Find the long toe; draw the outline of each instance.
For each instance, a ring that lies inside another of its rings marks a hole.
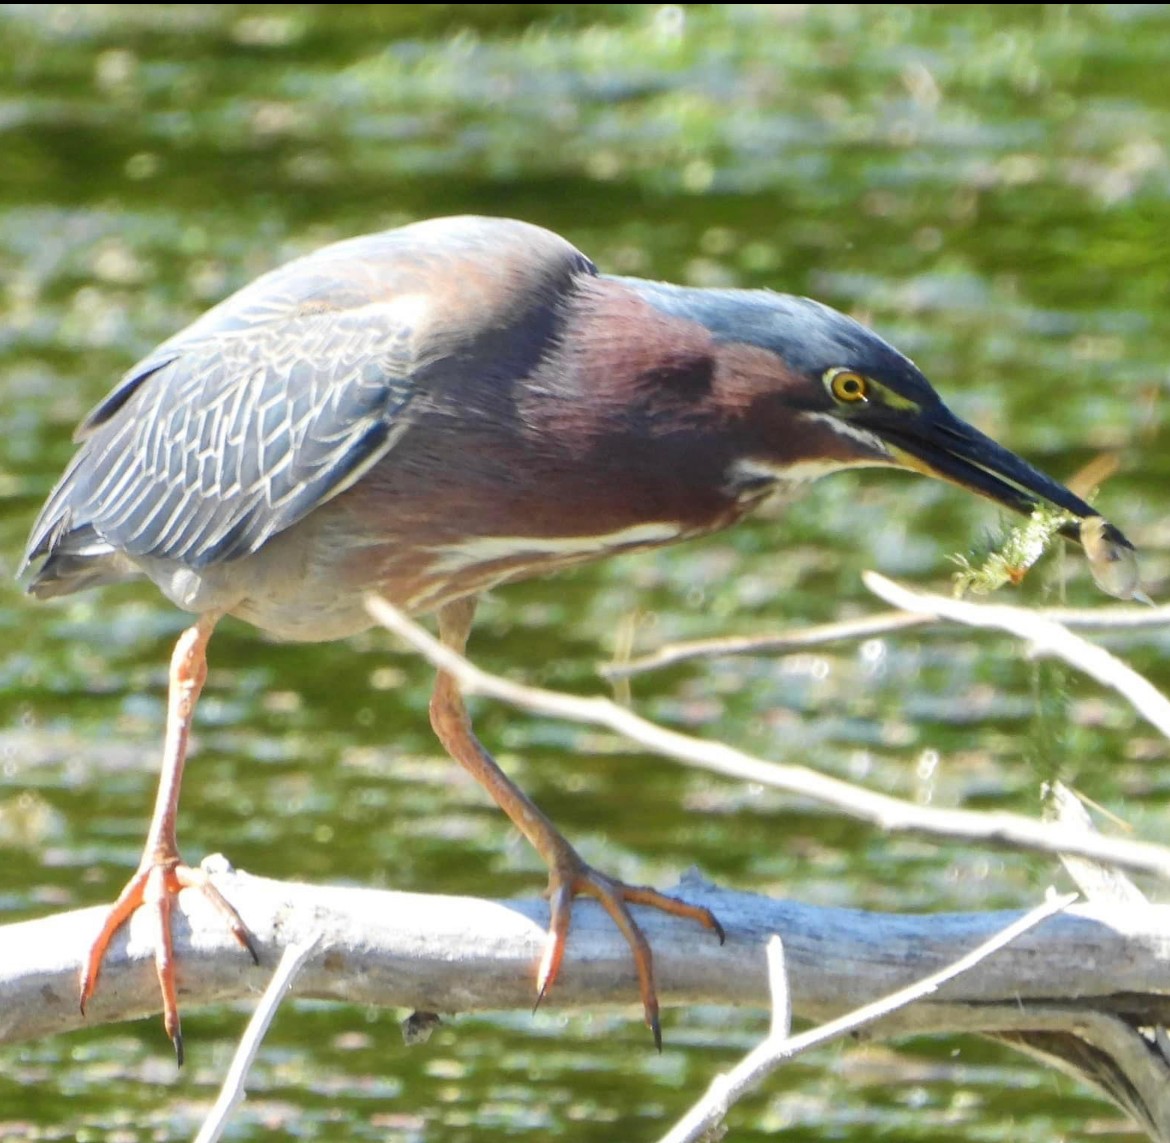
[[[227,900],[203,870],[181,864],[175,867],[174,873],[180,887],[186,889],[193,889],[201,893],[223,918],[234,938],[249,954],[254,965],[260,965],[259,953],[251,933],[240,917],[237,911]]]
[[[80,1009],[83,1015],[98,983],[102,965],[110,943],[117,931],[144,902],[147,883],[154,867],[145,864],[135,874],[124,888],[104,919],[102,927],[89,948],[80,976]]]
[[[574,856],[575,860],[551,870],[548,896],[550,904],[550,926],[537,978],[538,1005],[554,984],[562,962],[569,929],[572,901],[575,896],[589,896],[600,903],[625,937],[633,955],[646,1024],[651,1030],[656,1048],[661,1051],[662,1042],[652,949],[629,909],[630,904],[649,906],[678,917],[696,921],[716,934],[722,944],[725,935],[721,925],[709,910],[689,904],[646,887],[631,886],[602,874]]]

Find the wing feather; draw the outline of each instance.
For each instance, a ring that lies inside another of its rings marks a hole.
[[[410,329],[396,321],[393,302],[342,312],[312,313],[202,341],[132,372],[90,419],[81,449],[34,527],[27,559],[49,553],[75,525],[87,525],[115,549],[129,554],[177,560],[194,568],[248,554],[339,491],[390,447],[407,423],[409,407],[417,392],[408,341]]]

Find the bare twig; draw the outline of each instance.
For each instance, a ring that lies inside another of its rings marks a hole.
[[[1147,897],[1123,872],[1110,866],[1062,854],[1062,863],[1072,879],[1086,899],[1140,907],[1148,903]],[[1056,781],[1046,786],[1045,815],[1047,820],[1059,821],[1067,827],[1087,832],[1094,832],[1093,823],[1081,800],[1062,782]]]
[[[616,680],[695,659],[734,655],[786,653],[835,642],[872,638],[914,628],[933,628],[943,625],[935,615],[895,610],[821,625],[796,628],[762,636],[735,636],[671,643],[643,656],[600,664],[598,670],[605,678]],[[1140,607],[1126,606],[1091,609],[1045,608],[1032,612],[1071,628],[1105,631],[1129,631],[1170,626],[1170,607]]]
[[[771,1000],[771,1020],[770,1035],[774,1037],[787,1037],[791,1031],[792,1013],[792,1004],[783,944],[779,935],[774,934],[769,938],[766,948],[770,996]]]
[[[862,574],[866,586],[883,600],[909,611],[935,615],[974,627],[1000,629],[1027,640],[1038,653],[1056,656],[1103,684],[1119,692],[1144,717],[1164,735],[1170,737],[1170,702],[1147,680],[1108,651],[1074,634],[1057,622],[1029,610],[1000,604],[972,603],[929,593],[913,591],[871,571]]]
[[[599,664],[598,671],[609,680],[623,679],[636,674],[662,668],[696,658],[743,654],[785,653],[833,642],[870,638],[909,628],[936,625],[938,621],[934,617],[894,611],[836,622],[794,629],[765,636],[735,636],[675,643],[664,646],[645,656]]]
[[[304,966],[319,944],[319,933],[286,947],[275,972],[240,1041],[216,1101],[193,1143],[216,1143],[221,1137],[231,1112],[245,1099],[244,1083],[265,1035],[281,1003]]]
[[[890,832],[905,832],[941,838],[999,844],[1054,854],[1069,853],[1170,878],[1170,848],[1124,838],[1108,838],[1004,812],[980,812],[922,806],[865,789],[801,766],[769,762],[720,743],[704,741],[661,727],[604,698],[573,696],[508,681],[478,668],[448,648],[386,601],[371,595],[366,606],[375,619],[424,655],[432,664],[454,675],[464,693],[489,696],[529,711],[562,720],[606,727],[651,751],[721,775],[774,787],[824,804]]]
[[[721,1122],[730,1106],[780,1065],[803,1052],[850,1034],[934,993],[944,984],[964,973],[1038,924],[1072,904],[1077,895],[1071,894],[1049,901],[1033,909],[967,954],[946,967],[907,987],[834,1020],[796,1036],[770,1035],[727,1074],[716,1078],[707,1092],[662,1139],[660,1143],[692,1143]]]

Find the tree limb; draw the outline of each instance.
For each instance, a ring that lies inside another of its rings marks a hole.
[[[319,932],[320,944],[295,984],[294,994],[360,1004],[444,1012],[532,1008],[534,971],[543,945],[548,907],[537,899],[497,901],[280,882],[229,870],[212,875],[254,933],[262,964],[255,968],[201,896],[181,893],[174,926],[181,998],[185,1007],[253,998],[264,990],[285,948]],[[691,877],[677,895],[712,908],[728,932],[725,946],[692,925],[654,910],[635,910],[654,950],[660,997],[665,1007],[702,1003],[769,1006],[766,942],[775,933],[783,940],[793,1011],[800,1019],[829,1019],[903,987],[958,959],[1020,915],[1012,912],[917,915],[825,908],[716,888]],[[1039,1030],[1051,1028],[1052,1013],[1102,1012],[1134,1024],[1170,1021],[1170,905],[1140,909],[1088,902],[1051,919],[942,991],[937,1001],[918,1005],[882,1022],[882,1033],[1028,1029],[1033,1005]],[[80,957],[104,916],[104,908],[91,908],[0,927],[0,1042],[13,1042],[141,1016],[161,1010],[153,969],[149,918],[137,913],[111,944],[99,988],[84,1019],[76,1006]],[[636,1007],[637,988],[627,945],[596,903],[578,901],[562,974],[547,1003],[557,1008]]]

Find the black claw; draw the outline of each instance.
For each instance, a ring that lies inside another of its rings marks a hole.
[[[259,966],[261,962],[258,951],[253,940],[252,935],[245,927],[241,935],[241,939],[255,966]]]
[[[712,913],[711,918],[715,933],[718,936],[720,945],[724,945],[726,941],[726,933],[716,917]]]
[[[654,1015],[650,1021],[650,1025],[656,1049],[660,1055],[663,1047],[661,1028],[658,1016]]]
[[[532,1014],[535,1015],[545,997],[547,989],[547,984],[539,990],[532,1010]]]
[[[182,1068],[184,1061],[184,1047],[181,1032],[176,1032],[172,1040],[173,1046],[175,1051],[177,1062],[177,1067]]]

